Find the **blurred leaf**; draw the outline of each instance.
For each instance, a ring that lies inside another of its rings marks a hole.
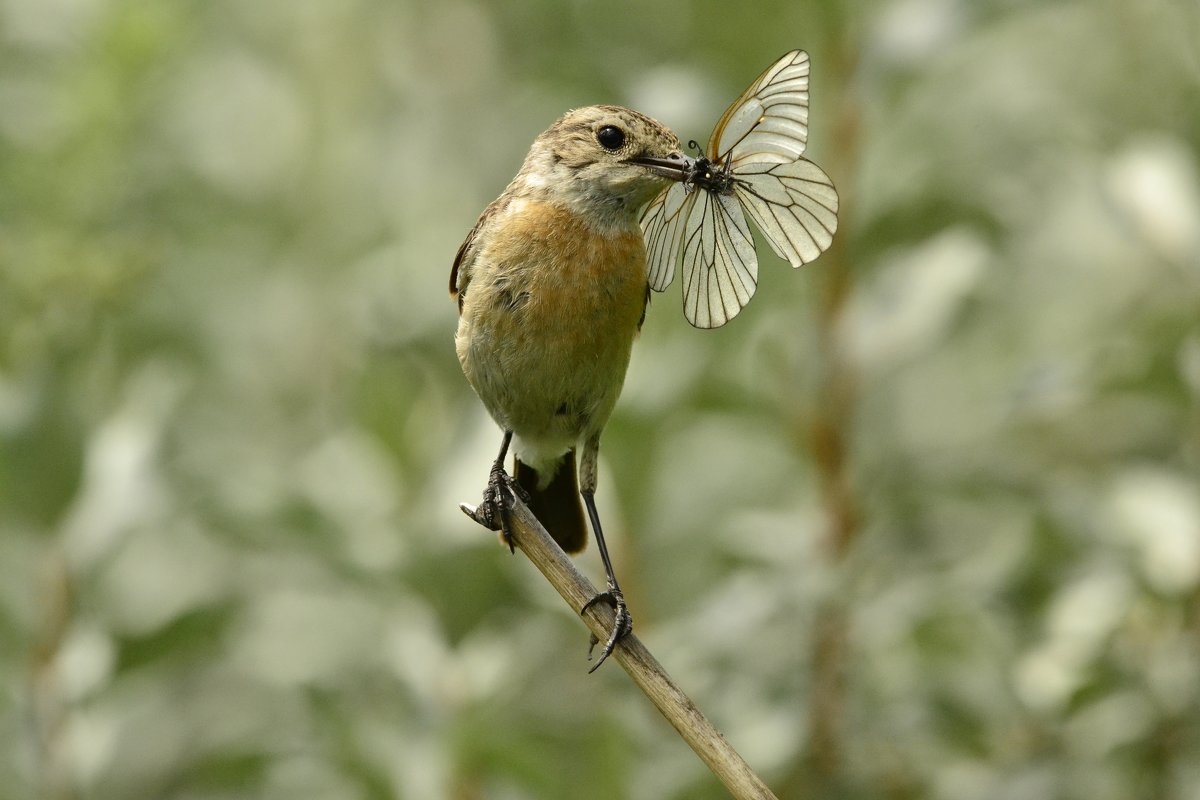
[[[118,644],[119,650],[117,671],[122,674],[139,670],[166,660],[170,663],[167,668],[185,669],[221,652],[224,637],[235,620],[237,609],[231,605],[191,609],[159,630],[142,637],[122,637]]]

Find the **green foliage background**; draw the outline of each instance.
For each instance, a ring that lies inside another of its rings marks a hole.
[[[3,0],[0,24],[0,798],[719,798],[725,793],[614,665],[587,677],[584,629],[522,557],[511,557],[455,508],[478,497],[499,437],[458,370],[446,281],[454,251],[484,205],[504,188],[533,137],[570,106],[627,103],[700,141],[728,102],[779,53],[803,46],[813,57],[811,156],[831,173],[845,201],[837,246],[813,266],[795,273],[761,247],[761,284],[753,304],[725,330],[696,332],[682,320],[678,287],[655,299],[604,448],[600,493],[619,570],[644,641],[782,798],[1200,798],[1200,7],[1193,1],[904,0],[847,3],[551,2]],[[599,578],[592,551],[580,563]]]

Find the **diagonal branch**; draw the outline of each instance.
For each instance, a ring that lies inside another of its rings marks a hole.
[[[667,674],[665,670],[634,634],[630,633],[618,645],[611,655],[737,800],[777,800],[775,796],[750,767]],[[523,551],[576,613],[598,592],[577,569],[519,498],[515,498],[510,517],[514,544]],[[583,618],[589,629],[603,642],[615,624],[612,610],[603,603],[591,607]]]

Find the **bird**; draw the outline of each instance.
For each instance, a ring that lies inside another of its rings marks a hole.
[[[668,127],[644,114],[616,105],[593,105],[569,111],[536,137],[518,173],[499,197],[487,206],[455,255],[448,287],[459,313],[454,345],[465,376],[504,435],[479,507],[462,504],[464,513],[489,529],[501,531],[501,539],[513,548],[508,516],[514,494],[522,499],[565,552],[578,553],[587,543],[586,511],[606,573],[607,588],[589,600],[583,610],[601,601],[614,607],[615,623],[591,672],[598,668],[632,627],[632,619],[613,569],[594,500],[600,437],[621,392],[634,341],[643,324],[650,295],[644,239],[639,220],[642,209],[669,184],[694,177],[695,160],[684,154],[677,136]],[[514,452],[514,474],[504,470],[510,444]],[[598,639],[592,636],[589,659]]]

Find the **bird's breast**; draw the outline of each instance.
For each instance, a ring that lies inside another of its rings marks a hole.
[[[515,201],[487,232],[475,262],[460,321],[458,347],[465,372],[495,417],[522,436],[540,435],[567,440],[603,425],[619,393],[643,310],[647,285],[644,244],[635,219],[626,227],[599,227],[569,209],[550,204]]]
[[[510,309],[510,333],[519,339],[552,337],[568,348],[575,339],[582,348],[602,339],[632,339],[643,310],[646,283],[644,246],[641,231],[634,220],[628,227],[601,227],[572,209],[547,203],[515,202],[479,259],[487,265],[484,291],[492,293],[491,301],[500,312]]]

